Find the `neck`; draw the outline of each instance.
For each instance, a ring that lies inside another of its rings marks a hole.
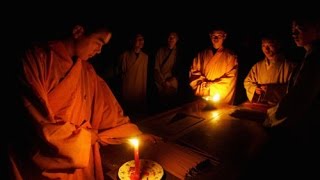
[[[312,48],[312,45],[310,44],[308,44],[304,46],[304,48],[308,54],[311,50]]]
[[[67,40],[63,40],[62,42],[67,52],[67,53],[70,57],[74,57],[76,54],[74,48],[75,50],[74,46],[74,42],[72,40],[68,39]]]
[[[175,48],[175,46],[170,46],[169,44],[168,48],[171,50]]]
[[[139,48],[135,48],[134,51],[136,53],[140,53],[141,49]]]
[[[275,62],[276,61],[276,57],[274,56],[270,57],[267,57],[267,59],[271,62]]]

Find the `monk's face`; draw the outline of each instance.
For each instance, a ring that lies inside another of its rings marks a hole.
[[[142,49],[144,46],[144,38],[142,34],[137,34],[134,40],[134,45],[133,43],[134,49]]]
[[[293,39],[298,47],[302,47],[306,46],[310,44],[317,39],[317,33],[320,33],[318,32],[317,31],[317,27],[312,24],[305,23],[301,22],[293,21],[292,24],[292,35]]]
[[[226,33],[224,31],[220,30],[214,30],[216,31],[212,31],[209,35],[210,38],[213,46],[215,49],[219,49],[219,48],[223,47],[223,43],[226,37]]]
[[[280,46],[279,48],[279,43],[274,40],[267,39],[263,39],[261,43],[261,47],[264,54],[268,59],[270,59],[274,57],[278,54],[279,50]]]
[[[111,37],[111,33],[106,31],[98,31],[100,32],[96,32],[89,35],[85,35],[83,34],[76,39],[74,48],[75,47],[74,52],[75,50],[75,56],[83,60],[87,60],[92,57],[101,52],[102,47],[110,41]]]
[[[168,43],[168,47],[170,48],[174,48],[175,47],[178,40],[178,36],[177,33],[173,32],[171,32],[168,37],[167,41]]]

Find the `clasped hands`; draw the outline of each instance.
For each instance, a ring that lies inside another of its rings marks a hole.
[[[267,85],[261,85],[257,87],[256,87],[255,91],[257,95],[258,94],[259,95],[266,92],[267,90]]]
[[[154,144],[162,141],[162,138],[158,136],[151,134],[145,133],[139,134],[141,135],[136,136],[140,141],[152,143]],[[105,145],[107,144],[101,141],[100,140],[98,133],[98,131],[93,129],[90,129],[91,135],[91,143],[92,145],[96,143],[97,142],[101,143],[101,144]],[[109,139],[109,143],[112,144],[120,144],[124,143],[128,141],[128,138],[111,138],[113,139]]]

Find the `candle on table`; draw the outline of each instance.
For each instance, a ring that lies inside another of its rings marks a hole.
[[[131,143],[134,147],[134,156],[135,166],[135,170],[134,175],[135,179],[140,179],[140,166],[139,151],[139,140],[135,138],[131,139],[130,140]]]
[[[220,96],[217,92],[212,98],[213,102],[217,102],[215,103],[219,102],[220,98]]]

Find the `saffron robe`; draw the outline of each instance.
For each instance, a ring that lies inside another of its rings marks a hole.
[[[237,57],[234,53],[227,49],[219,49],[215,54],[210,47],[197,54],[197,55],[193,60],[192,65],[190,69],[189,75],[190,85],[194,92],[196,96],[214,96],[219,93],[220,99],[220,103],[233,104],[234,97],[235,95],[236,83],[238,72],[238,66]]]
[[[96,73],[92,65],[85,61],[79,59],[75,62],[69,57],[66,50],[61,42],[55,41],[44,47],[39,46],[27,51],[23,59],[23,71],[21,75],[22,89],[24,106],[29,114],[28,119],[21,119],[16,123],[21,123],[25,120],[32,128],[25,129],[28,133],[21,132],[18,143],[12,143],[10,151],[11,168],[14,179],[34,179],[93,180],[104,180],[98,142],[92,145],[91,140],[91,131],[104,132],[101,141],[107,143],[109,138],[123,138],[142,134],[137,126],[131,123],[128,117],[124,116],[122,109],[115,98],[107,84]],[[21,147],[17,144],[25,142],[29,142],[30,147]],[[119,127],[123,133],[112,133]]]

